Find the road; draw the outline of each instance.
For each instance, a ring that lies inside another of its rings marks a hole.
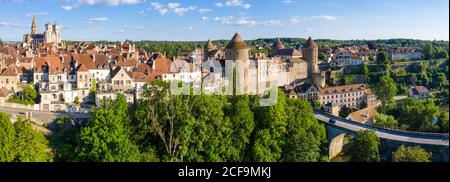
[[[333,116],[320,112],[315,111],[314,114],[317,119],[332,125],[352,131],[357,132],[357,131],[371,129],[375,131],[378,137],[385,139],[404,142],[422,144],[449,146],[448,134],[423,133],[416,132],[412,132],[393,130],[386,129],[360,123],[358,123],[341,118]],[[329,122],[331,117],[337,122],[333,124]]]
[[[85,119],[90,118],[90,114],[76,113],[67,113],[63,112],[59,113],[52,112],[36,111],[29,110],[15,109],[10,108],[0,107],[0,112],[5,112],[11,115],[17,116],[20,115],[24,117],[26,112],[31,112],[32,114],[32,120],[36,123],[40,125],[42,125],[50,123],[55,120],[64,117],[62,116],[67,116],[71,118],[78,119]],[[15,117],[12,119],[16,119]]]

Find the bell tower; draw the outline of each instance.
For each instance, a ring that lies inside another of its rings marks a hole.
[[[31,34],[37,34],[38,32],[38,27],[36,17],[34,14],[33,18],[31,30]]]

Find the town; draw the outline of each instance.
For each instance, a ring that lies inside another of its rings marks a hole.
[[[128,104],[137,104],[145,98],[149,97],[147,91],[160,83],[181,83],[193,86],[199,82],[204,92],[222,90],[234,81],[226,74],[226,60],[244,62],[235,67],[241,75],[237,80],[244,95],[262,95],[275,87],[290,100],[302,100],[307,102],[309,107],[313,108],[317,118],[328,117],[321,121],[337,125],[335,117],[346,122],[356,122],[368,127],[386,128],[395,131],[416,131],[434,133],[448,133],[448,41],[445,48],[433,48],[430,43],[422,47],[414,46],[381,47],[377,41],[366,41],[361,44],[323,46],[310,37],[300,44],[285,43],[282,38],[273,38],[268,45],[250,45],[239,33],[235,33],[225,46],[217,45],[212,39],[182,54],[171,57],[162,51],[151,52],[131,41],[116,43],[77,42],[69,45],[64,41],[60,25],[47,23],[43,33],[39,33],[37,17],[33,16],[31,27],[31,32],[24,35],[21,43],[4,43],[0,48],[0,109],[10,114],[12,120],[33,120],[39,127],[47,127],[57,119],[88,119],[96,116],[96,108],[102,108],[107,101],[125,99]],[[331,139],[331,143],[336,142],[341,143],[329,147],[329,158],[346,161],[346,156],[342,156],[347,139],[350,135],[343,134]],[[416,118],[401,118],[408,114],[417,114],[418,111],[425,114]],[[404,109],[424,104],[427,108]],[[445,146],[448,152],[448,134],[441,137],[447,138]],[[40,117],[38,116],[54,113],[54,117]],[[448,153],[441,160],[448,161]],[[165,133],[158,133],[162,138]],[[44,128],[43,131],[52,132]],[[318,158],[311,161],[322,160]]]

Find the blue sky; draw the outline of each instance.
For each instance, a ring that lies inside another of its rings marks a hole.
[[[64,40],[189,40],[230,39],[236,30],[246,39],[281,37],[298,37],[303,38],[311,36],[317,39],[371,39],[408,38],[430,40],[449,40],[449,0],[444,0],[0,0],[0,38],[4,40],[21,40],[24,33],[29,33],[33,13],[37,16],[40,33],[44,28],[44,24],[48,22],[57,22],[63,26],[62,35]]]

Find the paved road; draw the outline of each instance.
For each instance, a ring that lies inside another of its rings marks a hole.
[[[448,147],[449,143],[448,134],[424,133],[416,132],[412,132],[393,130],[386,129],[360,123],[358,123],[341,118],[329,115],[321,112],[315,111],[314,113],[315,117],[319,120],[338,127],[357,132],[357,131],[370,129],[375,130],[378,137],[385,139],[404,142],[422,144],[439,145]],[[331,117],[337,122],[333,124],[329,122]]]
[[[17,116],[20,115],[24,117],[26,112],[31,112],[32,114],[32,120],[36,123],[40,125],[46,124],[50,123],[55,120],[64,117],[62,116],[67,116],[71,118],[78,119],[83,119],[90,118],[90,114],[74,113],[58,113],[52,112],[36,111],[28,110],[14,109],[10,108],[0,107],[0,112],[5,112],[11,115]],[[17,119],[14,116],[13,119]]]

